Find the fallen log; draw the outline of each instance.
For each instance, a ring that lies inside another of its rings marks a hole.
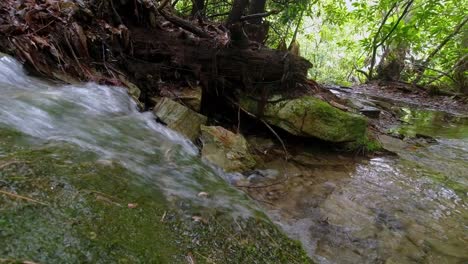
[[[108,11],[90,1],[84,3],[59,1],[31,1],[18,5],[17,1],[7,0],[0,3],[0,33],[3,37],[0,43],[0,49],[18,57],[38,73],[53,78],[57,78],[57,73],[68,74],[81,80],[111,83],[118,82],[114,68],[127,74],[131,78],[143,85],[142,89],[158,89],[154,86],[146,87],[144,78],[148,77],[167,82],[175,81],[174,74],[178,69],[185,79],[196,79],[204,84],[206,92],[213,92],[219,94],[223,91],[237,89],[248,91],[255,91],[265,88],[278,91],[295,90],[299,84],[306,83],[307,70],[312,66],[307,60],[283,51],[272,50],[258,43],[250,41],[248,47],[240,48],[230,44],[230,31],[218,24],[208,24],[203,27],[172,14],[170,9],[155,6],[147,1],[103,1],[103,5],[108,4]],[[140,10],[137,17],[127,10]],[[127,63],[137,64],[132,66]],[[144,65],[144,69],[138,65]]]

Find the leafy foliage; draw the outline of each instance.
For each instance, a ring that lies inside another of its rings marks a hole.
[[[279,11],[266,18],[270,27],[267,44],[276,49],[283,41],[287,46],[292,39],[297,40],[301,47],[301,54],[315,64],[310,73],[311,77],[323,82],[331,82],[341,84],[349,84],[388,77],[399,81],[414,82],[421,85],[434,85],[451,89],[457,88],[461,90],[466,83],[466,76],[468,28],[466,23],[468,0],[302,0],[295,1],[287,0],[267,0],[266,11]],[[233,1],[207,0],[206,17],[222,21],[227,17]],[[180,0],[176,9],[188,15],[192,1]],[[298,26],[297,39],[294,33]]]

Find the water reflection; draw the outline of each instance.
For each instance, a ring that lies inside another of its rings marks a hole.
[[[462,139],[468,137],[468,116],[454,116],[442,112],[417,109],[419,110],[403,107],[401,113],[402,113],[400,118],[404,123],[403,125],[398,127],[395,132],[413,137],[419,134],[422,135],[433,136],[448,138]]]
[[[368,160],[314,153],[303,153],[294,157],[292,163],[279,160],[272,161],[265,166],[275,168],[283,175],[289,175],[289,181],[285,186],[278,185],[252,192],[252,196],[265,204],[273,218],[291,235],[302,241],[311,256],[320,263],[466,263],[468,259],[468,226],[468,205],[467,201],[468,181],[468,124],[463,117],[449,117],[445,114],[434,112],[407,110],[403,118],[407,123],[398,131],[408,137],[423,133],[435,137],[436,141],[411,143],[407,142],[394,148],[399,156],[379,157]]]

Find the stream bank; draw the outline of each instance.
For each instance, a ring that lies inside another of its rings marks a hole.
[[[0,57],[0,173],[0,262],[12,263],[30,261],[37,263],[80,263],[84,262],[109,263],[144,263],[148,261],[158,263],[253,263],[261,261],[311,263],[300,244],[290,239],[255,205],[242,193],[234,189],[227,183],[232,176],[204,164],[197,155],[198,151],[190,141],[155,121],[155,117],[150,113],[141,113],[125,89],[99,85],[94,83],[64,86],[28,76],[22,69],[22,65],[11,58]]]
[[[5,70],[0,109],[5,138],[2,149],[2,171],[6,217],[1,221],[6,243],[4,255],[14,260],[25,257],[42,262],[78,260],[89,261],[102,257],[113,262],[135,262],[144,259],[166,262],[176,261],[219,262],[310,262],[303,250],[315,261],[321,263],[454,263],[466,261],[464,227],[458,223],[466,223],[466,125],[465,118],[414,109],[418,104],[399,104],[391,100],[350,93],[342,98],[305,78],[310,64],[300,57],[256,45],[240,48],[220,24],[201,29],[210,37],[195,36],[175,22],[168,7],[162,12],[144,1],[122,1],[110,14],[93,5],[44,1],[18,4],[8,0],[0,3],[2,49],[20,58],[33,73],[75,84],[66,86],[27,77],[18,64],[9,62]],[[293,238],[302,241],[302,246],[288,239],[244,194],[225,183],[236,185],[266,209],[269,216]],[[228,173],[201,162],[196,145],[201,149],[202,158],[225,169]],[[29,255],[25,253],[29,246],[31,232],[38,241]],[[142,20],[134,21],[130,10],[139,10]],[[76,245],[88,251],[84,256],[70,248]],[[27,142],[17,150],[10,143]],[[380,145],[392,152],[374,152]],[[91,226],[90,219],[98,223],[98,230]],[[63,230],[56,228],[72,224],[72,228]],[[126,90],[101,84],[125,86]],[[141,102],[136,105],[126,93]],[[136,107],[154,112],[140,113]],[[75,80],[95,82],[83,85]],[[54,234],[43,241],[44,233]],[[165,243],[153,245],[163,238]]]

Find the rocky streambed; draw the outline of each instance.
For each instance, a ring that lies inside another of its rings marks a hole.
[[[200,87],[180,87],[152,98],[154,108],[142,114],[124,89],[93,84],[63,86],[26,76],[20,65],[8,57],[1,57],[0,149],[0,234],[1,262],[30,261],[41,263],[85,262],[230,263],[442,263],[462,263],[468,259],[464,250],[466,246],[467,193],[468,135],[466,113],[447,113],[422,109],[362,94],[352,95],[336,90],[311,97],[284,98],[273,95],[263,102],[247,96],[237,103],[236,118],[208,118],[199,113],[202,100]]]
[[[241,192],[230,186],[227,181],[231,176],[203,163],[197,156],[198,150],[189,140],[158,123],[152,113],[141,113],[125,89],[94,84],[63,86],[27,76],[19,63],[8,57],[0,57],[0,263],[194,263],[241,263],[280,262],[307,263],[311,262],[299,243],[290,239],[254,204]]]

